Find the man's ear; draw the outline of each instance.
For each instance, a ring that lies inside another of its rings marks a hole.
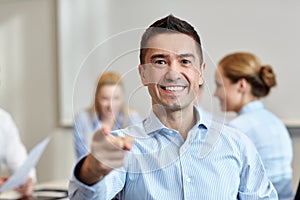
[[[143,85],[146,86],[146,85],[145,70],[143,65],[141,64],[140,63],[138,67],[139,71],[139,74]]]
[[[199,81],[199,85],[202,85],[204,82],[204,72],[206,67],[206,63],[203,62],[201,66],[200,65],[199,77],[200,75]]]

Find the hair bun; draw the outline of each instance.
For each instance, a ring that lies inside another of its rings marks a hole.
[[[260,72],[260,76],[263,81],[264,82],[266,86],[271,87],[272,87],[276,85],[276,81],[275,74],[272,69],[272,67],[268,65],[263,65],[265,66],[261,66]]]

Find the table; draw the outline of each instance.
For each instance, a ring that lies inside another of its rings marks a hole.
[[[22,198],[21,199],[19,194],[15,191],[11,190],[12,191],[7,191],[0,194],[0,200],[8,200],[12,199],[27,200],[53,200],[55,199],[68,200],[67,194],[68,184],[69,180],[62,179],[64,180],[56,180],[42,183],[38,183],[35,187],[33,195],[30,197]]]

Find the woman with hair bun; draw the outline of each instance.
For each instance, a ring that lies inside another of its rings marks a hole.
[[[271,88],[276,85],[276,76],[270,65],[262,65],[259,59],[253,54],[245,52],[239,52],[227,55],[220,60],[215,75],[216,90],[214,94],[220,101],[222,111],[231,111],[237,113],[237,117],[230,121],[229,125],[244,132],[254,143],[261,158],[267,173],[278,193],[279,199],[293,199],[292,174],[292,164],[293,154],[291,138],[286,127],[280,119],[271,112],[265,108],[260,99],[268,95]]]

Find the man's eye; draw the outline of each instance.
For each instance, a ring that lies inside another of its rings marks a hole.
[[[190,60],[184,59],[181,61],[183,64],[190,64],[192,62]]]
[[[156,60],[154,63],[158,65],[165,65],[166,63],[166,61],[162,60]]]

